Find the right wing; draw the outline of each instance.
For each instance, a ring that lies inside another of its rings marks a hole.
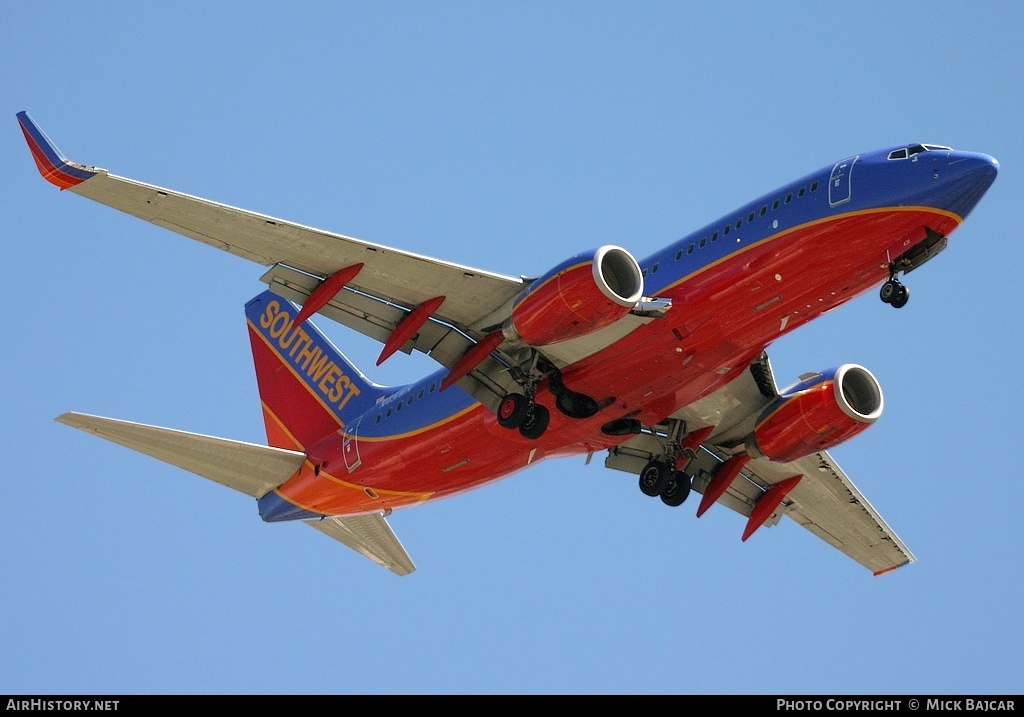
[[[292,291],[286,297],[301,302],[321,280],[356,263],[364,266],[333,302],[335,309],[320,312],[346,323],[381,341],[388,336],[409,310],[441,295],[445,300],[434,313],[429,335],[402,349],[431,350],[453,327],[477,341],[485,334],[478,322],[510,302],[529,284],[523,279],[504,276],[354,239],[113,175],[106,170],[68,161],[24,111],[17,116],[41,176],[56,186],[214,247],[274,269],[263,279],[277,290]]]

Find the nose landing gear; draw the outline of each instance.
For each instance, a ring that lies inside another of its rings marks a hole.
[[[882,286],[880,292],[880,299],[885,303],[889,304],[895,308],[901,308],[906,305],[909,300],[909,289],[898,281],[895,273],[891,273],[889,278]]]

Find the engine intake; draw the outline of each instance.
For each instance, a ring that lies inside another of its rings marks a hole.
[[[627,250],[608,245],[575,256],[563,262],[534,282],[514,301],[510,317],[502,327],[507,340],[517,340],[534,347],[557,343],[588,334],[612,324],[633,309],[643,295],[643,279],[638,263]]]
[[[754,430],[746,442],[747,452],[756,457],[765,457],[774,462],[788,462],[835,446],[862,432],[882,414],[883,398],[880,386],[874,376],[865,368],[852,364],[846,364],[810,377],[788,389],[763,411],[756,421]]]

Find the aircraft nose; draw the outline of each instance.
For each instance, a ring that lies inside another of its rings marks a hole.
[[[960,152],[951,154],[947,164],[948,169],[953,171],[957,176],[969,178],[974,181],[984,185],[986,189],[993,183],[998,173],[999,167],[998,161],[990,155],[979,153]]]
[[[940,174],[950,209],[962,218],[966,217],[993,183],[998,175],[999,165],[995,158],[987,154],[970,152],[951,152],[945,167]]]

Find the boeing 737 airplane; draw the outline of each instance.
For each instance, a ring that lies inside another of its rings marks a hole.
[[[675,508],[699,492],[698,517],[717,503],[745,518],[741,540],[788,517],[877,575],[916,559],[826,451],[866,429],[883,413],[883,391],[869,369],[849,363],[802,375],[791,387],[778,388],[765,351],[776,339],[871,289],[890,307],[901,308],[910,296],[901,278],[936,256],[995,180],[999,166],[992,156],[931,144],[907,144],[851,155],[779,188],[643,258],[610,244],[576,254],[537,278],[505,276],[342,236],[142,183],[67,160],[25,112],[16,115],[39,171],[49,183],[267,267],[261,279],[270,286],[244,306],[268,446],[78,413],[64,413],[57,420],[162,460],[253,497],[263,521],[300,520],[402,576],[416,569],[386,520],[391,511],[459,494],[515,473],[544,459],[603,453],[606,467],[636,475],[641,493]],[[440,365],[437,371],[404,386],[383,386],[368,380],[308,319],[316,313],[383,343],[378,365],[398,351],[426,353]]]

